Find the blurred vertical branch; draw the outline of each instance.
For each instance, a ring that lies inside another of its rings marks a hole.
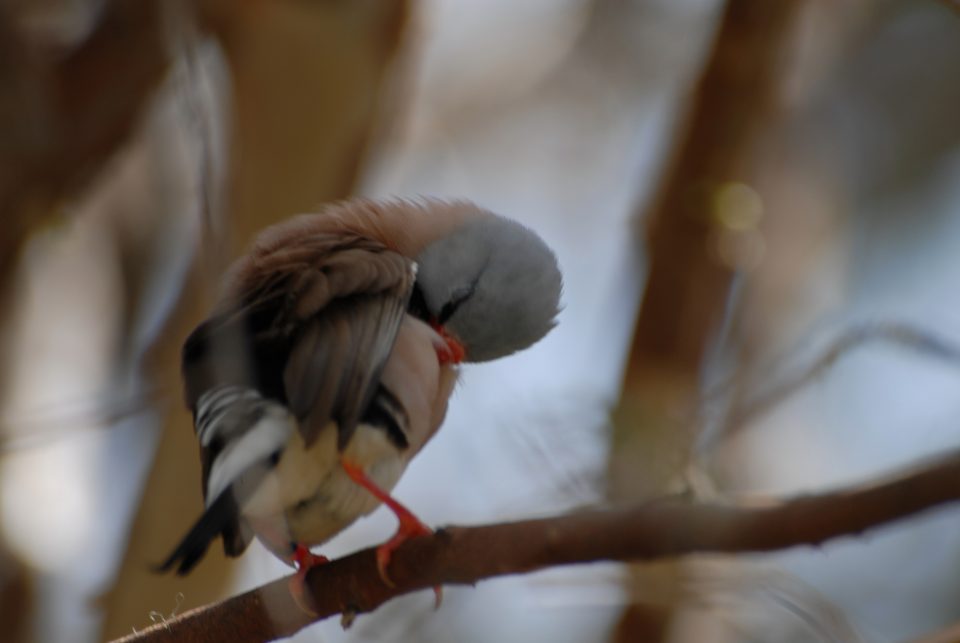
[[[806,3],[802,0],[767,2],[760,0],[732,0],[725,6],[713,46],[690,101],[690,110],[657,198],[646,218],[649,271],[619,403],[614,412],[614,443],[610,465],[610,495],[618,501],[656,497],[674,483],[688,460],[692,444],[688,421],[699,399],[701,369],[722,322],[740,257],[725,251],[740,242],[720,208],[733,185],[741,194],[755,192],[767,134],[779,117],[784,86],[783,70],[797,16]],[[672,613],[638,604],[624,612],[615,640],[663,640],[669,628]],[[651,576],[652,570],[634,569],[634,589],[657,583],[657,592],[678,582],[683,571],[673,564]]]
[[[956,11],[960,11],[960,0],[939,0],[948,7]]]
[[[231,129],[226,191],[226,212],[221,226],[214,220],[214,237],[205,239],[174,314],[151,351],[149,371],[162,390],[179,392],[179,352],[184,337],[209,309],[209,263],[198,259],[212,256],[235,257],[262,227],[328,200],[348,196],[355,183],[377,118],[386,114],[383,83],[403,33],[409,6],[405,0],[373,3],[235,2],[208,0],[198,6],[201,29],[217,37],[229,66],[231,86]],[[186,597],[185,607],[206,603],[222,595],[229,585],[231,569],[217,546],[205,560],[203,568],[188,578],[155,576],[147,568],[167,552],[201,511],[198,458],[189,415],[176,399],[164,411],[160,443],[116,583],[103,600],[106,616],[102,636],[111,639],[146,624],[150,612],[170,604],[179,591]]]
[[[58,51],[56,44],[37,42],[21,29],[15,4],[0,6],[0,146],[0,389],[6,389],[9,364],[9,325],[12,316],[14,276],[24,246],[31,234],[62,214],[63,201],[78,194],[98,175],[112,155],[132,134],[169,64],[162,37],[159,1],[145,0],[137,2],[105,1],[92,31],[68,51]],[[31,573],[0,544],[0,594],[3,598],[0,616],[6,640],[29,640],[31,612]]]
[[[140,113],[166,69],[167,59],[159,17],[161,3],[145,0],[141,2],[107,2],[93,32],[83,43],[63,58],[28,41],[17,31],[9,8],[0,11],[0,81],[5,89],[0,95],[0,208],[3,218],[0,235],[0,299],[5,293],[21,247],[31,230],[48,221],[59,200],[78,192],[136,127]]]
[[[264,222],[307,210],[323,201],[349,194],[357,179],[377,116],[391,113],[381,105],[383,76],[394,57],[407,20],[408,2],[306,3],[293,1],[237,4],[228,0],[206,0],[204,16],[206,24],[216,34],[226,54],[233,87],[232,140],[228,184],[230,215],[231,255],[238,254]]]
[[[116,150],[129,138],[166,71],[169,63],[162,31],[160,2],[145,0],[141,2],[106,2],[91,33],[68,53],[58,52],[51,44],[34,42],[18,29],[16,12],[11,4],[0,8],[0,109],[0,299],[0,331],[8,321],[11,285],[21,251],[31,232],[56,219],[65,200],[74,197],[94,179]],[[0,389],[8,362],[5,345],[7,332],[0,332]]]

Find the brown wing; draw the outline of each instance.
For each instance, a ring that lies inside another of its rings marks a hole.
[[[414,283],[414,262],[373,240],[362,237],[320,233],[296,238],[285,244],[259,247],[234,267],[230,285],[213,316],[196,329],[184,346],[183,363],[186,401],[194,411],[199,396],[212,387],[227,384],[251,386],[265,396],[285,403],[299,421],[299,428],[308,446],[331,421],[337,421],[340,447],[345,445],[374,393],[381,372],[395,341]],[[202,461],[210,463],[217,453],[202,453]]]
[[[300,430],[308,447],[332,418],[338,422],[338,445],[344,447],[375,393],[383,367],[391,353],[413,288],[415,275],[413,262],[396,253],[383,249],[372,252],[369,248],[357,247],[340,251],[325,264],[323,276],[311,275],[296,302],[296,317],[304,320],[291,347],[283,378],[289,407],[300,421]]]

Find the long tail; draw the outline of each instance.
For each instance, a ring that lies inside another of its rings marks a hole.
[[[213,540],[222,535],[225,554],[238,557],[246,548],[253,534],[239,511],[259,486],[265,475],[275,467],[289,438],[296,429],[296,420],[283,405],[265,398],[256,390],[239,386],[219,386],[204,393],[197,402],[196,429],[201,445],[205,496],[211,500],[203,514],[166,560],[154,569],[160,573],[175,568],[178,575],[186,575],[202,558]]]
[[[222,492],[213,503],[208,506],[202,515],[168,557],[160,564],[153,568],[156,573],[165,573],[176,567],[176,575],[187,575],[204,556],[212,541],[236,524],[238,509],[231,490],[227,489]]]

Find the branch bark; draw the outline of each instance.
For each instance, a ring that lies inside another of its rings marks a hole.
[[[801,496],[788,501],[723,505],[699,503],[676,497],[623,507],[591,509],[554,517],[475,527],[448,527],[430,537],[411,540],[396,550],[390,569],[396,587],[387,587],[378,576],[374,549],[367,549],[311,570],[306,580],[317,614],[312,618],[299,609],[290,597],[287,577],[213,605],[201,607],[117,641],[121,643],[227,640],[241,642],[265,641],[291,635],[313,622],[341,613],[348,615],[370,611],[396,596],[441,584],[474,584],[480,580],[510,574],[525,573],[552,566],[603,561],[648,561],[698,553],[728,553],[767,552],[800,545],[817,545],[840,536],[860,534],[866,530],[960,498],[960,449],[940,459],[889,478],[818,495]]]

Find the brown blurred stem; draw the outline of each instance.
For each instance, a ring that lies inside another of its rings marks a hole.
[[[938,631],[926,634],[918,638],[910,640],[910,643],[955,643],[960,640],[960,622],[955,622],[945,628]]]
[[[778,112],[784,83],[783,60],[794,18],[804,2],[796,0],[772,3],[753,0],[733,0],[727,5],[710,58],[696,88],[691,115],[660,196],[649,218],[647,241],[651,256],[650,272],[634,340],[630,365],[641,364],[643,370],[655,370],[662,365],[688,372],[697,372],[723,311],[732,275],[732,267],[719,260],[715,251],[717,235],[724,231],[714,212],[713,202],[718,189],[728,182],[755,184],[762,154],[762,142]]]
[[[941,3],[954,10],[960,12],[960,0],[939,0]]]
[[[817,545],[840,536],[861,534],[866,530],[960,498],[960,450],[948,456],[879,481],[816,495],[802,496],[782,502],[770,501],[724,505],[698,503],[674,497],[628,506],[586,510],[554,517],[475,527],[448,527],[430,537],[411,540],[396,551],[390,569],[397,587],[389,588],[378,577],[374,549],[367,549],[312,570],[306,579],[318,616],[310,618],[291,601],[287,577],[232,598],[194,610],[122,639],[123,643],[169,641],[264,641],[291,635],[315,621],[346,611],[349,615],[370,611],[396,596],[442,584],[474,584],[480,580],[510,574],[525,573],[552,566],[600,561],[647,561],[698,553],[767,552],[800,545]]]
[[[0,75],[6,94],[0,101],[0,133],[0,212],[4,221],[0,228],[0,279],[7,279],[29,230],[44,222],[43,214],[53,202],[76,193],[104,164],[135,127],[141,113],[166,71],[168,58],[163,39],[160,3],[154,0],[107,2],[95,29],[79,47],[61,59],[26,42],[0,12],[1,54]]]
[[[644,247],[650,263],[646,286],[636,326],[619,404],[614,412],[614,444],[611,450],[609,496],[616,501],[636,501],[665,494],[689,460],[693,443],[688,420],[700,401],[700,376],[711,342],[715,341],[728,303],[737,262],[721,259],[720,243],[736,232],[725,227],[715,205],[723,188],[735,184],[762,196],[761,171],[766,161],[768,137],[783,116],[782,96],[788,79],[785,68],[796,20],[806,0],[730,0],[725,4],[712,46],[696,84],[658,195],[644,218],[647,228]],[[642,619],[628,609],[616,641],[661,640],[672,616],[668,611],[646,611]],[[665,570],[657,580],[634,573],[636,586],[682,582],[680,569]]]
[[[14,277],[23,248],[32,232],[47,224],[60,210],[61,200],[79,193],[129,137],[169,65],[160,19],[161,3],[156,0],[108,0],[100,4],[97,23],[85,39],[68,52],[49,52],[18,29],[13,2],[0,5],[0,212],[0,391],[5,389],[10,365],[9,350],[11,313],[18,302],[14,296]],[[15,561],[7,565],[6,544],[0,539],[0,595],[3,605],[0,616],[5,641],[27,640],[31,616],[30,571]]]

